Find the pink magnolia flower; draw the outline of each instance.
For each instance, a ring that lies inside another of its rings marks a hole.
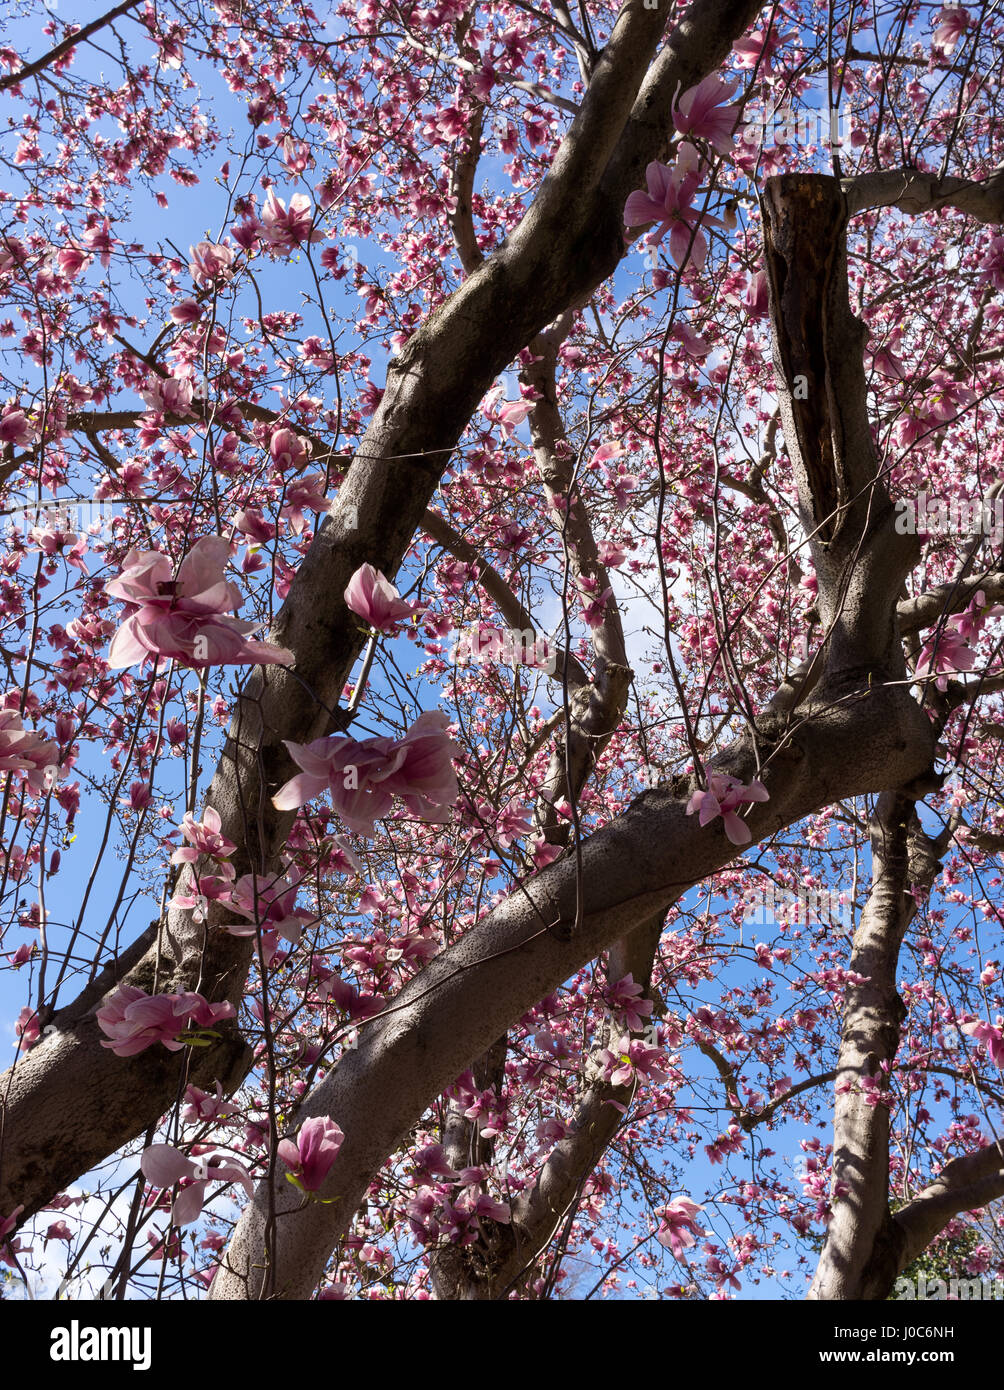
[[[151,410],[188,417],[192,412],[190,408],[194,397],[193,384],[189,378],[182,378],[154,376],[147,385],[139,391],[140,396]]]
[[[152,1186],[163,1189],[185,1182],[186,1186],[177,1196],[172,1207],[171,1223],[179,1226],[193,1223],[201,1213],[209,1181],[240,1182],[250,1199],[254,1194],[254,1183],[247,1169],[234,1160],[216,1154],[196,1162],[167,1143],[149,1146],[143,1153],[140,1163],[141,1170]]]
[[[653,1012],[653,1002],[643,998],[645,988],[633,980],[633,975],[630,973],[621,979],[606,986],[603,992],[604,1001],[612,1014],[616,1016],[623,1026],[631,1032],[640,1031],[645,1025],[645,1020]]]
[[[740,40],[733,44],[733,51],[741,67],[751,69],[758,68],[760,75],[765,75],[771,71],[771,58],[781,46],[798,38],[797,30],[781,33],[772,30],[769,34],[764,30],[756,29],[746,38]]]
[[[687,1197],[680,1197],[667,1205],[662,1211],[660,1223],[656,1238],[678,1258],[685,1249],[693,1247],[702,1232],[696,1218],[698,1212],[704,1208]]]
[[[769,800],[769,795],[759,779],[754,778],[748,786],[728,775],[712,773],[709,789],[695,791],[691,797],[686,810],[687,816],[699,811],[699,824],[703,826],[716,817],[722,814],[725,831],[729,840],[737,846],[750,843],[752,835],[748,825],[736,812],[740,805]]]
[[[505,387],[499,384],[488,393],[482,407],[487,417],[498,425],[506,439],[512,437],[516,430],[527,418],[533,410],[534,402],[523,399],[511,402],[504,399]]]
[[[979,636],[987,619],[1004,615],[1004,606],[987,604],[985,590],[979,590],[974,594],[969,606],[963,613],[955,615],[949,621],[963,639],[967,641]]]
[[[269,443],[270,456],[277,467],[284,472],[301,469],[310,455],[310,443],[299,436],[287,426],[282,426],[272,432]]]
[[[740,105],[724,105],[739,86],[738,79],[727,83],[714,74],[709,74],[701,83],[685,92],[673,108],[674,125],[681,134],[702,137],[708,140],[720,154],[727,155],[731,151],[734,128],[741,112]]]
[[[241,876],[234,885],[228,903],[232,910],[249,919],[254,925],[246,929],[232,924],[226,928],[234,936],[254,935],[260,928],[263,941],[273,953],[277,947],[276,936],[280,936],[294,945],[298,944],[304,927],[318,920],[314,914],[295,907],[300,882],[287,877],[277,879],[247,874]],[[269,949],[265,954],[270,960]]]
[[[601,1054],[604,1064],[604,1079],[616,1086],[627,1086],[640,1077],[658,1082],[666,1080],[667,1075],[660,1065],[666,1060],[661,1048],[648,1046],[644,1041],[625,1036]]]
[[[961,1025],[960,1031],[974,1038],[976,1042],[983,1045],[991,1061],[999,1068],[1004,1070],[1004,1033],[1000,1027],[995,1027],[983,1021],[974,1021]]]
[[[351,828],[372,836],[375,819],[385,816],[392,807],[394,793],[402,798],[410,811],[422,818],[441,824],[460,793],[451,760],[460,750],[445,732],[449,719],[439,711],[422,713],[401,742],[379,737],[359,742],[345,736],[333,735],[304,746],[286,741],[289,752],[302,771],[287,782],[272,799],[279,810],[295,809],[328,790],[336,810]]]
[[[240,591],[224,579],[224,567],[229,556],[229,543],[216,535],[199,539],[183,561],[176,575],[170,558],[160,552],[129,550],[121,576],[106,585],[106,592],[134,608],[113,637],[107,662],[114,669],[125,668],[151,655],[200,669],[215,664],[291,664],[296,660],[290,651],[247,637],[259,625],[223,615],[240,608]]]
[[[656,245],[670,231],[670,252],[677,265],[682,267],[688,256],[688,249],[697,270],[703,265],[707,252],[707,242],[700,229],[701,225],[723,226],[721,219],[702,213],[692,206],[699,184],[699,155],[692,145],[682,144],[675,165],[671,168],[656,161],[649,163],[646,170],[647,192],[635,191],[630,194],[625,205],[624,220],[628,227],[654,222],[659,224],[646,240],[649,245]]]
[[[202,317],[203,311],[201,307],[195,299],[189,297],[181,300],[170,309],[170,318],[179,325],[187,325],[197,321]]]
[[[322,240],[322,232],[313,228],[313,213],[309,198],[303,194],[296,194],[291,197],[288,209],[283,201],[276,196],[273,189],[269,189],[261,220],[265,240],[275,249],[290,253],[300,244],[316,242]]]
[[[200,994],[192,992],[151,996],[140,987],[121,984],[95,1016],[100,1027],[110,1041],[102,1041],[101,1046],[112,1049],[119,1057],[133,1056],[160,1041],[171,1051],[180,1051],[187,1043],[178,1037],[192,1027],[210,1029],[219,1021],[235,1016],[234,1006],[227,1002],[212,1005]]]
[[[21,1010],[15,1024],[15,1033],[19,1040],[20,1050],[27,1051],[37,1043],[41,1038],[39,1019],[37,1013],[29,1006],[25,1006]]]
[[[296,1180],[297,1185],[310,1192],[317,1191],[322,1185],[336,1157],[344,1138],[343,1132],[335,1122],[326,1116],[309,1118],[300,1126],[295,1144],[290,1138],[280,1141],[277,1151],[279,1156],[292,1170],[290,1178]]]
[[[938,691],[946,692],[949,675],[973,670],[977,657],[961,634],[953,628],[946,628],[926,643],[922,648],[915,672],[917,679],[930,675],[934,670],[939,673],[935,683]]]
[[[937,27],[933,37],[933,42],[946,56],[951,55],[968,28],[970,21],[969,13],[965,8],[955,5],[949,5],[942,8],[936,18]]]
[[[751,275],[746,293],[743,298],[742,303],[748,316],[753,319],[759,319],[767,316],[769,309],[769,301],[767,277],[764,271],[760,270]]]
[[[182,1118],[187,1122],[192,1123],[218,1118],[228,1105],[223,1094],[221,1081],[215,1080],[215,1095],[211,1095],[190,1084],[186,1088],[184,1098],[186,1103]]]
[[[180,828],[183,837],[188,843],[174,851],[170,861],[175,864],[196,862],[199,857],[204,855],[219,859],[228,858],[236,849],[236,844],[221,834],[222,821],[218,811],[211,806],[206,806],[201,823],[196,821],[191,812],[185,814]]]
[[[224,245],[207,241],[201,241],[190,248],[191,260],[189,270],[196,284],[207,289],[219,280],[226,282],[232,279],[231,267],[234,260],[234,253],[232,249]]]
[[[600,541],[597,546],[598,558],[605,567],[612,568],[620,567],[625,558],[625,551],[618,543],[609,541]]]
[[[58,251],[57,260],[61,272],[69,279],[75,278],[91,261],[92,257],[82,248],[72,244]]]
[[[344,593],[344,600],[349,609],[363,618],[373,628],[385,635],[393,635],[397,630],[398,622],[409,619],[417,612],[417,607],[402,600],[396,587],[378,570],[366,562],[354,573]]]
[[[305,510],[320,513],[327,511],[329,503],[324,491],[324,474],[319,472],[303,476],[291,483],[286,490],[284,504],[279,515],[289,519],[292,532],[299,536],[306,527]]]
[[[23,409],[11,404],[4,406],[0,418],[0,443],[22,447],[30,443],[37,433]]]
[[[58,777],[59,749],[55,742],[47,741],[33,731],[24,729],[21,716],[15,708],[0,708],[0,771],[16,772],[25,780],[32,791],[40,793],[51,787]]]
[[[266,521],[261,511],[256,508],[248,508],[238,511],[235,515],[233,523],[234,527],[255,544],[268,544],[277,534],[277,526],[273,523]]]

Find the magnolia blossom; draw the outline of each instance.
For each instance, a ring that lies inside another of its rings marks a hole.
[[[758,69],[761,76],[770,73],[772,56],[785,45],[797,40],[799,36],[796,30],[781,32],[755,29],[746,37],[733,43],[733,52],[742,68]]]
[[[295,907],[300,882],[289,877],[275,878],[247,874],[241,876],[233,886],[227,905],[234,911],[247,918],[251,924],[247,929],[235,924],[229,924],[226,929],[234,936],[254,935],[260,929],[267,956],[277,948],[276,934],[294,945],[299,943],[303,927],[317,920],[316,915]]]
[[[927,676],[933,672],[939,672],[935,684],[939,691],[946,692],[949,674],[972,671],[975,665],[976,655],[965,640],[957,631],[946,629],[923,646],[915,671],[918,679]]]
[[[300,1126],[295,1143],[289,1139],[281,1140],[277,1149],[278,1156],[292,1169],[291,1177],[304,1189],[313,1192],[321,1187],[336,1157],[345,1136],[338,1125],[326,1116],[309,1118]]]
[[[106,585],[106,593],[127,603],[133,610],[112,639],[107,663],[114,669],[127,667],[152,655],[160,659],[173,659],[186,666],[200,669],[215,664],[293,664],[293,652],[247,637],[259,625],[224,616],[241,605],[239,589],[224,579],[224,567],[229,556],[229,543],[216,535],[199,540],[183,561],[176,575],[170,558],[158,551],[129,550],[121,576]]]
[[[654,222],[660,225],[645,239],[649,245],[656,245],[670,231],[670,252],[677,265],[682,267],[690,255],[697,270],[703,265],[707,252],[707,242],[700,229],[701,225],[723,226],[721,219],[700,212],[692,206],[699,184],[699,155],[694,147],[686,143],[681,145],[675,165],[671,168],[656,161],[650,162],[646,170],[647,192],[635,191],[630,194],[625,205],[624,220],[628,227]]]
[[[396,587],[378,570],[366,562],[355,572],[344,592],[344,600],[349,609],[363,618],[369,626],[386,635],[393,635],[397,630],[397,624],[412,617],[417,611],[417,607],[402,600]]]
[[[283,201],[276,196],[273,189],[269,189],[261,218],[264,238],[274,249],[291,252],[300,244],[316,242],[322,240],[322,232],[313,228],[313,213],[310,201],[305,194],[296,194],[291,197],[288,209]]]
[[[974,1021],[961,1025],[960,1031],[974,1038],[976,1042],[983,1045],[991,1061],[999,1068],[1004,1069],[1004,1034],[1000,1026],[996,1027],[982,1021]]]
[[[667,1205],[662,1211],[660,1223],[656,1238],[678,1258],[684,1250],[694,1246],[701,1230],[696,1218],[698,1212],[704,1208],[687,1197],[680,1197]]]
[[[620,567],[625,558],[625,551],[619,543],[610,541],[600,541],[597,546],[598,558],[605,567],[612,568]]]
[[[191,405],[194,397],[193,382],[187,378],[165,377],[154,376],[138,393],[151,410],[183,416],[191,415]]]
[[[299,436],[287,426],[281,426],[272,432],[269,442],[269,452],[273,461],[280,470],[284,472],[301,469],[310,455],[310,443]]]
[[[23,409],[12,404],[7,404],[0,413],[0,443],[22,447],[32,442],[37,432]]]
[[[22,717],[15,708],[0,708],[0,771],[19,773],[33,792],[42,793],[53,785],[58,775],[59,750],[57,743],[45,740],[39,735],[23,728]]]
[[[748,786],[728,775],[712,773],[709,788],[696,790],[691,797],[686,810],[687,816],[699,811],[699,824],[703,826],[716,817],[722,814],[726,836],[736,846],[749,843],[753,836],[745,821],[736,813],[740,805],[769,800],[769,795],[759,779],[754,778]]]
[[[112,1049],[119,1057],[133,1056],[160,1041],[171,1051],[179,1051],[187,1044],[180,1036],[193,1027],[211,1029],[218,1022],[235,1016],[234,1006],[228,1002],[210,1004],[200,993],[162,994],[151,996],[142,988],[122,983],[95,1016],[101,1029],[111,1041],[102,1041],[101,1046]]]
[[[140,1166],[145,1177],[154,1187],[165,1189],[187,1180],[187,1184],[173,1202],[171,1218],[172,1224],[180,1226],[194,1222],[201,1213],[209,1181],[240,1182],[250,1199],[254,1194],[254,1184],[249,1172],[239,1162],[216,1154],[196,1162],[169,1144],[157,1144],[147,1148],[141,1157]]]
[[[608,985],[603,992],[605,1002],[612,1015],[617,1017],[623,1027],[633,1032],[638,1032],[644,1027],[647,1017],[651,1015],[654,1007],[652,1001],[644,998],[644,987],[633,980],[633,975],[630,973],[621,979]]]
[[[965,8],[955,5],[950,5],[942,8],[936,17],[937,26],[933,38],[933,42],[946,57],[952,54],[970,24],[970,16]]]
[[[667,1076],[661,1065],[666,1059],[661,1047],[651,1047],[641,1040],[624,1036],[601,1054],[604,1065],[604,1078],[614,1086],[626,1086],[642,1078],[658,1082],[666,1080]]]
[[[673,109],[673,118],[676,128],[681,134],[703,137],[721,154],[726,155],[731,152],[733,132],[741,111],[741,105],[724,105],[739,86],[738,79],[728,83],[722,81],[716,74],[712,73],[696,86],[685,92]]]
[[[391,811],[393,794],[399,796],[411,812],[422,819],[442,824],[460,792],[451,759],[459,754],[459,747],[445,734],[449,719],[438,710],[421,714],[402,741],[376,737],[360,742],[337,734],[303,745],[286,741],[286,746],[301,772],[288,781],[272,799],[277,810],[295,810],[319,794],[329,792],[336,810],[351,828],[368,835],[374,834],[374,821]]]
[[[964,612],[949,619],[947,627],[934,635],[922,648],[915,672],[918,678],[930,675],[934,671],[938,672],[936,687],[942,692],[946,691],[949,674],[972,671],[976,662],[976,653],[968,643],[978,638],[988,618],[1004,615],[1004,606],[987,604],[985,591],[980,590],[975,593],[969,606]]]
[[[174,851],[170,861],[176,864],[196,862],[198,858],[204,855],[219,859],[226,859],[235,852],[236,844],[221,833],[222,822],[218,810],[207,805],[201,822],[196,821],[191,812],[186,813],[180,827],[183,838],[189,843]]]
[[[191,260],[189,270],[196,284],[204,288],[210,287],[218,280],[226,282],[232,278],[231,266],[234,260],[234,251],[227,246],[209,241],[201,241],[190,248]]]
[[[520,424],[523,424],[533,409],[534,401],[523,400],[511,402],[505,400],[505,387],[499,384],[487,394],[482,404],[482,408],[487,417],[499,426],[506,439],[511,438]]]
[[[317,513],[325,512],[329,504],[324,491],[325,475],[320,472],[305,475],[294,481],[286,488],[284,504],[279,515],[288,519],[293,533],[299,536],[306,527],[305,510]]]

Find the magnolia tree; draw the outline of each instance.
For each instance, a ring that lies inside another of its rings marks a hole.
[[[674,0],[399,0],[124,0],[107,11],[8,1],[0,68],[5,175],[0,196],[2,581],[2,975],[10,1066],[0,1079],[0,1248],[5,1292],[174,1298],[731,1298],[751,1290],[831,1300],[886,1298],[921,1255],[968,1278],[999,1272],[994,1202],[1003,1195],[1001,921],[1004,554],[1004,147],[1001,16],[995,6]]]

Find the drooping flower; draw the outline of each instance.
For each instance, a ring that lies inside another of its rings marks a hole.
[[[702,1232],[696,1218],[698,1212],[704,1208],[687,1197],[679,1197],[665,1207],[661,1214],[660,1224],[656,1237],[659,1242],[671,1251],[674,1256],[679,1257],[685,1249],[693,1247]]]
[[[237,1161],[220,1155],[212,1155],[197,1162],[187,1157],[171,1145],[158,1144],[148,1147],[143,1153],[140,1163],[141,1170],[152,1186],[165,1189],[190,1179],[173,1202],[171,1218],[172,1224],[180,1226],[194,1222],[201,1213],[209,1181],[240,1182],[250,1199],[254,1194],[254,1183],[248,1171]]]
[[[234,1006],[228,1002],[210,1004],[200,993],[162,994],[151,996],[141,988],[123,983],[95,1015],[98,1024],[109,1040],[100,1043],[120,1057],[133,1056],[160,1041],[169,1051],[180,1051],[187,1043],[181,1035],[192,1029],[212,1029],[217,1022],[235,1016]]]
[[[290,754],[301,770],[272,798],[277,810],[297,809],[316,796],[329,791],[336,810],[351,828],[372,836],[375,819],[385,816],[393,806],[393,795],[399,795],[414,814],[437,823],[445,820],[460,791],[450,759],[460,752],[445,731],[449,721],[440,711],[422,713],[401,742],[379,737],[358,742],[346,736],[334,735],[303,745],[286,741]]]
[[[416,606],[402,600],[396,587],[378,570],[366,562],[355,572],[344,592],[344,600],[349,609],[361,617],[373,628],[385,635],[393,635],[397,630],[397,624],[412,617],[417,611]]]
[[[742,68],[757,69],[760,76],[764,76],[772,71],[772,56],[784,45],[798,38],[798,32],[794,30],[781,33],[775,30],[755,29],[745,38],[739,40],[733,44],[733,52]]]
[[[737,104],[725,105],[739,86],[738,79],[726,83],[713,72],[703,79],[701,83],[685,92],[673,108],[673,118],[676,128],[681,134],[706,138],[722,156],[730,153],[732,146],[734,129],[742,108]]]
[[[172,561],[161,552],[129,550],[121,576],[106,585],[106,592],[134,608],[114,636],[107,660],[113,669],[125,668],[152,655],[160,659],[173,659],[186,666],[201,668],[216,664],[292,664],[295,659],[290,651],[247,636],[259,625],[224,616],[241,606],[240,591],[224,578],[224,567],[229,556],[229,543],[217,535],[200,539],[183,561],[175,577]]]
[[[937,26],[933,38],[933,43],[947,56],[951,55],[968,28],[970,23],[970,16],[966,9],[957,5],[948,5],[943,7],[936,17]]]
[[[701,212],[692,205],[698,189],[700,157],[694,146],[685,143],[680,147],[675,165],[671,168],[656,161],[649,163],[646,170],[647,192],[637,191],[631,193],[626,202],[624,212],[625,225],[629,227],[655,222],[658,226],[646,238],[648,245],[657,245],[670,230],[670,252],[677,265],[682,267],[689,257],[698,270],[703,265],[707,252],[707,242],[700,229],[702,225],[723,226],[720,218]]]
[[[983,1045],[991,1061],[999,1068],[1004,1070],[1004,1031],[999,1027],[995,1027],[986,1022],[978,1020],[961,1025],[960,1031],[974,1038],[977,1043]]]
[[[12,404],[7,404],[0,413],[0,443],[23,447],[32,441],[37,432],[23,409]]]
[[[923,645],[914,673],[918,679],[937,671],[936,688],[945,693],[949,675],[971,671],[975,666],[976,654],[957,630],[948,627]]]
[[[305,510],[319,513],[327,511],[329,503],[324,491],[324,474],[320,472],[302,476],[286,487],[284,504],[279,515],[288,519],[293,533],[299,536],[306,527]]]
[[[499,384],[487,394],[482,404],[482,408],[486,416],[499,426],[505,438],[511,438],[517,429],[527,418],[533,410],[534,402],[529,400],[505,401],[505,387]]]
[[[309,1192],[317,1191],[322,1185],[336,1157],[344,1138],[342,1129],[326,1115],[307,1119],[299,1129],[295,1143],[289,1139],[281,1140],[277,1149],[278,1156],[291,1168],[290,1178],[296,1181],[297,1185]]]
[[[687,816],[699,811],[699,823],[702,827],[719,815],[723,816],[724,828],[728,839],[737,846],[750,843],[752,835],[748,825],[736,811],[740,805],[769,801],[769,795],[759,779],[754,778],[748,786],[737,779],[725,774],[712,773],[709,788],[696,790],[691,797],[686,810]]]
[[[55,742],[47,741],[33,731],[24,729],[21,716],[16,708],[0,707],[0,771],[18,773],[33,792],[41,793],[51,787],[59,774],[59,749]]]

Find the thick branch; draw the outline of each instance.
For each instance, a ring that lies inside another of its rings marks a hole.
[[[847,201],[849,215],[871,208],[894,206],[905,213],[917,215],[946,207],[950,207],[971,216],[981,223],[994,224],[1004,222],[1004,167],[983,180],[973,181],[955,177],[939,180],[936,175],[910,169],[877,171],[844,179],[841,186]]]

